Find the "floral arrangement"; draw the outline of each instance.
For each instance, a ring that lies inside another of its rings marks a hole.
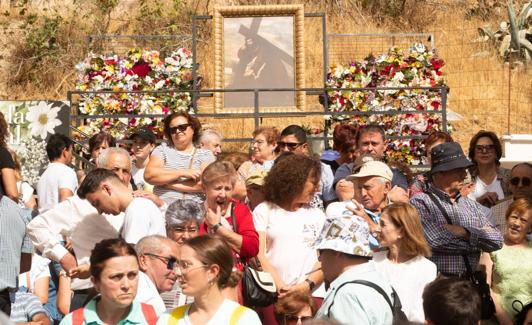
[[[33,186],[37,184],[40,177],[41,169],[49,163],[46,151],[46,141],[32,137],[26,137],[21,140],[19,145],[15,147],[15,151],[20,160],[21,166],[21,173],[22,179]]]
[[[439,89],[412,89],[412,87],[435,87],[444,86],[444,81],[441,69],[444,65],[443,60],[438,57],[434,51],[430,51],[422,44],[417,43],[410,47],[405,55],[401,49],[395,47],[391,48],[388,53],[377,56],[370,55],[361,61],[356,61],[344,66],[340,65],[332,66],[329,70],[326,85],[329,89],[326,98],[329,110],[333,112],[377,112],[377,114],[363,115],[333,115],[333,120],[350,120],[354,123],[361,126],[371,123],[382,125],[388,136],[416,136],[428,134],[432,130],[441,129],[441,114],[426,113],[426,111],[437,111],[441,109],[441,94]],[[410,164],[421,164],[424,148],[418,141],[410,140],[395,140],[390,145],[387,153],[388,157]],[[371,88],[362,90],[337,90],[337,88]],[[397,89],[377,89],[388,87]],[[396,115],[397,111],[404,112]]]
[[[80,114],[91,115],[121,114],[143,115],[157,114],[161,115],[178,110],[191,110],[192,99],[189,92],[176,92],[171,90],[191,90],[193,85],[192,70],[192,54],[187,48],[180,48],[165,58],[160,58],[159,52],[135,49],[128,51],[124,57],[120,57],[116,54],[107,56],[90,53],[87,58],[75,67],[79,72],[76,89],[80,91],[96,91],[96,93],[81,93],[78,108]],[[101,130],[106,130],[116,137],[122,137],[126,131],[142,126],[147,126],[153,129],[157,134],[162,134],[156,118],[135,118],[112,118],[88,119],[88,123],[78,128],[85,134],[90,135]],[[166,92],[142,93],[128,93],[128,91],[159,91],[170,90]],[[117,93],[107,93],[98,91],[114,91]]]

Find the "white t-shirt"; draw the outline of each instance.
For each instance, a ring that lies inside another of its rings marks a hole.
[[[293,212],[287,211],[272,203],[267,202],[263,202],[256,207],[253,213],[255,227],[258,232],[265,232],[266,236],[266,256],[279,275],[283,282],[287,285],[291,285],[303,282],[308,272],[312,271],[317,260],[317,255],[316,250],[312,247],[315,241],[321,232],[325,219],[325,215],[323,211],[317,208],[313,208],[309,206],[301,208]],[[325,293],[323,285],[313,292],[313,296],[319,297],[323,297]]]
[[[226,325],[231,324],[230,321],[232,316],[239,304],[231,300],[225,299],[214,315],[212,317],[205,325]],[[235,325],[260,325],[262,324],[256,312],[248,308],[240,315]],[[190,304],[185,313],[184,317],[177,322],[176,325],[192,325],[192,324],[189,318],[189,310],[191,305]],[[169,313],[164,313],[166,314],[161,315],[157,322],[157,325],[167,325],[170,317]]]
[[[504,193],[500,181],[496,176],[490,184],[486,184],[477,176],[474,181],[475,181],[475,185],[473,191],[467,196],[471,199],[476,200],[483,195],[488,192],[493,192],[497,193],[497,199],[500,200],[504,199]]]
[[[36,281],[42,278],[48,277],[52,276],[50,274],[49,266],[50,260],[46,258],[34,253],[32,254],[31,267],[30,271],[23,273],[19,275],[19,280],[18,285],[28,288],[32,293],[34,289]]]
[[[150,200],[145,198],[138,197],[133,199],[126,209],[123,226],[121,233],[123,239],[128,243],[135,244],[142,238],[149,235],[159,235],[166,236],[165,221],[160,209]]]
[[[155,309],[157,314],[160,314],[166,311],[166,308],[162,299],[155,285],[149,277],[143,272],[139,270],[139,279],[137,293],[135,299],[140,302],[152,305]]]
[[[423,323],[425,320],[423,309],[423,303],[422,296],[425,286],[436,278],[437,273],[437,269],[434,263],[422,256],[418,256],[400,264],[392,263],[387,257],[387,251],[375,252],[373,258],[376,269],[384,278],[388,280],[397,293],[402,303],[402,310],[410,321]]]
[[[53,208],[59,201],[59,189],[69,189],[74,195],[78,186],[78,180],[75,171],[63,163],[51,162],[41,176],[38,183],[37,188],[39,211],[41,213]]]
[[[21,199],[21,201],[19,201],[19,205],[21,205],[21,207],[25,207],[25,205],[31,198],[31,197],[34,193],[34,188],[28,183],[24,181],[17,181],[16,185],[20,195]]]

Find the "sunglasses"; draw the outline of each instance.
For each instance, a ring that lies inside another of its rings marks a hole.
[[[526,187],[530,186],[532,182],[530,177],[521,177],[523,178],[518,177],[514,177],[510,179],[510,182],[513,186],[517,186],[521,183],[524,187]]]
[[[294,143],[278,141],[277,144],[277,145],[280,149],[284,149],[282,148],[286,147],[288,148],[288,150],[293,151],[294,150],[301,145],[303,144],[301,143]]]
[[[286,323],[292,323],[297,322],[297,324],[301,324],[301,323],[312,319],[314,317],[310,316],[304,316],[288,315],[284,315],[285,324]]]
[[[179,131],[180,132],[185,132],[190,125],[191,127],[191,124],[187,123],[183,124],[182,124],[172,127],[169,128],[171,134],[175,134]]]
[[[150,253],[144,253],[143,255],[149,256],[154,258],[158,259],[164,263],[165,263],[168,270],[174,270],[177,266],[177,259],[173,257],[166,257]]]
[[[493,144],[489,144],[491,145],[475,145],[475,150],[481,152],[490,152],[494,150],[495,149],[495,145]]]

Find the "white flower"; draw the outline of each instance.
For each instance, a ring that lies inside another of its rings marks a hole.
[[[60,110],[60,107],[50,107],[54,104],[47,105],[45,101],[40,101],[38,105],[30,107],[26,115],[26,119],[30,122],[29,126],[31,135],[36,137],[39,136],[42,140],[46,139],[48,133],[55,134],[54,129],[63,123],[57,118],[58,111]]]

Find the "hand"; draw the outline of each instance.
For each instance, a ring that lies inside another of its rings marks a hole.
[[[178,177],[178,180],[186,178],[189,179],[194,180],[192,181],[196,182],[200,180],[201,172],[200,170],[192,169],[183,169],[185,170],[181,170],[181,175],[182,176]]]
[[[488,207],[491,207],[495,205],[498,199],[497,193],[493,192],[488,192],[481,196],[482,197],[477,198],[477,201],[481,204]]]
[[[460,226],[448,224],[445,224],[444,226],[445,228],[456,236],[464,239],[468,240],[470,236],[469,232],[464,228]]]
[[[388,200],[392,202],[393,203],[408,203],[409,201],[409,193],[402,188],[396,185],[388,192],[387,196]]]
[[[217,205],[216,210],[217,211],[213,211],[211,208],[207,206],[205,218],[204,220],[206,224],[209,228],[221,222],[222,214],[220,205]]]
[[[464,184],[460,189],[460,193],[462,197],[467,197],[472,191],[474,187],[474,184],[472,183],[466,183],[468,184]]]
[[[285,286],[279,289],[279,297],[277,298],[282,298],[287,295],[293,293],[297,292],[301,292],[302,294],[307,295],[310,293],[310,288],[308,283],[307,282],[303,282],[298,284],[287,286]]]
[[[157,195],[153,194],[153,193],[142,190],[138,190],[134,192],[133,191],[133,196],[136,197],[140,197],[145,198],[151,201],[159,207],[159,208],[164,205],[164,201],[160,199]]]
[[[336,189],[337,197],[338,195],[340,201],[350,200],[354,198],[355,191],[353,182],[342,179],[342,180],[338,181],[336,185]]]
[[[352,199],[351,201],[354,205],[348,204],[346,205],[347,209],[351,211],[355,215],[365,220],[369,227],[370,232],[372,235],[376,232],[380,231],[380,227],[373,221],[365,211],[363,205],[356,201],[357,200]]]
[[[72,269],[68,272],[68,276],[72,278],[76,278],[85,279],[89,278],[91,274],[90,273],[90,266],[87,264],[82,264]]]
[[[64,247],[71,253],[73,253],[73,249],[72,242],[70,238],[66,238],[65,240],[65,244]]]
[[[63,269],[67,272],[68,272],[76,267],[77,267],[77,261],[75,257],[70,253],[67,253],[59,262]]]

